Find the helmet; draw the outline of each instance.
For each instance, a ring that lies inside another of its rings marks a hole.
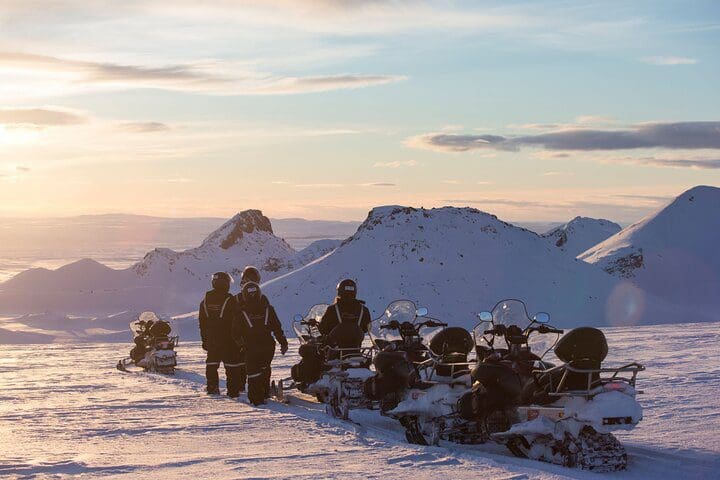
[[[342,299],[355,299],[357,292],[357,286],[356,282],[350,279],[344,279],[337,284],[337,296]]]
[[[247,282],[243,287],[241,293],[244,302],[249,303],[255,303],[259,301],[262,295],[261,290],[258,284],[254,282]]]
[[[246,266],[242,273],[241,279],[241,283],[250,282],[258,283],[259,284],[261,280],[261,276],[259,271],[256,267],[252,266]]]
[[[228,273],[224,272],[215,272],[212,277],[212,287],[217,290],[229,291],[230,286],[233,282],[232,277]]]

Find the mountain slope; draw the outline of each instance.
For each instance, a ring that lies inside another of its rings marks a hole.
[[[615,279],[588,265],[574,260],[548,244],[545,238],[527,230],[502,222],[494,216],[469,208],[447,207],[429,210],[395,206],[374,208],[355,234],[332,253],[317,262],[266,283],[263,287],[277,307],[286,325],[293,313],[304,310],[314,303],[331,301],[335,285],[342,278],[349,277],[358,280],[360,297],[366,300],[374,315],[378,316],[390,301],[400,298],[408,298],[428,307],[433,315],[455,324],[474,326],[476,312],[491,308],[498,300],[515,297],[526,300],[529,309],[549,311],[557,325],[605,324],[605,301],[613,286]]]
[[[553,229],[542,235],[553,245],[571,257],[575,257],[581,253],[605,240],[615,234],[621,231],[621,226],[616,223],[603,219],[597,219],[578,216],[569,222]]]
[[[680,195],[667,206],[583,253],[578,258],[603,269],[616,277],[626,279],[645,294],[652,295],[679,306],[689,306],[688,314],[697,309],[714,314],[720,309],[720,212],[720,188],[707,186],[697,186]]]

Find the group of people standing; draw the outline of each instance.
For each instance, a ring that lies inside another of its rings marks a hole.
[[[261,275],[257,268],[248,265],[243,271],[240,283],[240,292],[235,295],[230,293],[232,278],[227,272],[218,272],[212,275],[212,289],[206,293],[199,307],[199,323],[203,349],[207,352],[206,365],[207,394],[220,394],[218,369],[222,362],[225,368],[228,397],[235,398],[244,391],[247,383],[248,400],[255,405],[264,404],[270,393],[271,363],[278,343],[282,355],[288,351],[288,343],[275,310],[260,288]],[[363,332],[368,331],[372,320],[370,313],[364,303],[357,299],[357,285],[353,280],[347,279],[338,283],[336,301],[329,307],[317,327],[322,335],[329,335],[340,323],[351,322],[361,327]]]
[[[227,272],[216,272],[212,278],[212,289],[206,293],[199,307],[199,322],[203,349],[207,352],[206,365],[207,393],[212,394],[219,394],[219,378],[218,371],[220,364],[224,363],[228,397],[235,398],[244,391],[247,382],[249,400],[256,405],[264,403],[269,394],[271,370],[270,366],[274,355],[277,341],[283,355],[287,352],[288,343],[276,313],[266,296],[262,294],[259,284],[261,277],[257,268],[250,266],[245,268],[242,274],[239,293],[234,295],[229,292],[233,279]]]

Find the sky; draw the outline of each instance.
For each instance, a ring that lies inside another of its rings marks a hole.
[[[472,206],[511,221],[556,221],[584,215],[631,223],[696,184],[720,186],[720,3],[716,1],[418,1],[306,0],[220,1],[1,0],[0,5],[0,217],[39,217],[102,213],[131,213],[170,216],[227,216],[248,208],[260,208],[267,216],[360,221],[375,205]]]

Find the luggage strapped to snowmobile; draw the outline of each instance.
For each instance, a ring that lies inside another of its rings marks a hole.
[[[534,370],[533,374],[537,382],[542,377],[548,378],[550,382],[550,390],[547,394],[552,397],[575,396],[584,396],[588,399],[602,392],[613,390],[624,390],[626,385],[634,388],[636,384],[636,379],[639,372],[645,370],[644,365],[635,362],[619,367],[605,367],[593,369],[586,369],[574,367],[570,364],[559,365],[548,370]],[[570,374],[586,375],[587,381],[587,388],[583,389],[564,390]],[[555,386],[554,379],[559,372],[563,373]],[[611,372],[610,376],[600,376]],[[643,393],[641,390],[635,393]]]

